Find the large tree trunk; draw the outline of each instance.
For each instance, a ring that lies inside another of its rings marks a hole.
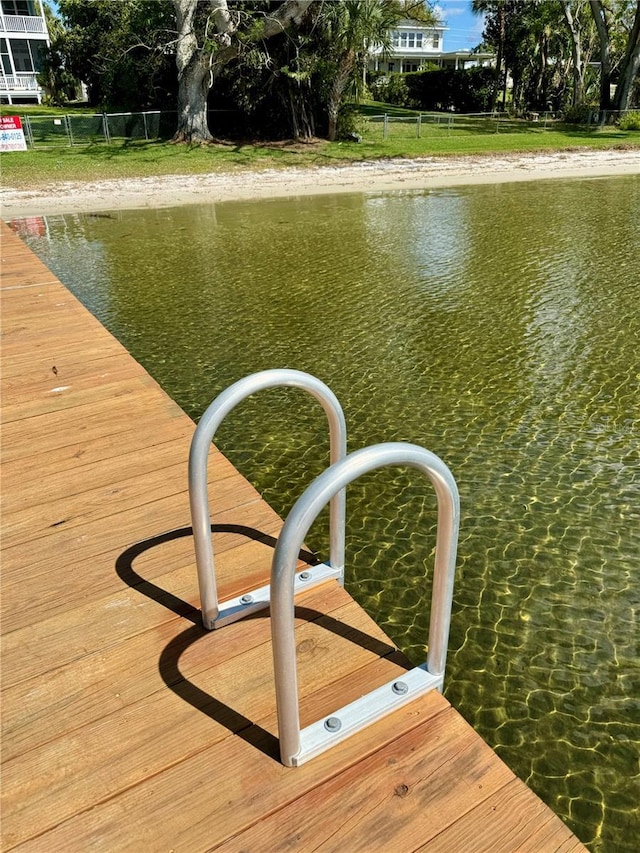
[[[207,105],[208,95],[216,76],[222,68],[239,54],[239,43],[232,43],[232,37],[238,28],[229,11],[227,0],[173,0],[178,33],[176,59],[178,74],[178,126],[172,141],[207,144],[213,139],[207,124]],[[273,15],[265,16],[261,21],[262,26],[247,37],[248,41],[262,40],[283,32],[290,26],[299,22],[313,0],[287,0]],[[215,51],[199,42],[196,21],[199,4],[201,13],[208,16],[209,39],[214,41],[220,47]]]
[[[204,144],[214,140],[208,128],[207,113],[207,99],[210,86],[210,70],[200,57],[194,56],[189,64],[185,66],[179,80],[178,103],[178,126],[172,141],[179,142]]]
[[[566,0],[562,4],[563,11],[571,36],[572,64],[573,92],[572,90],[572,104],[574,107],[580,105],[583,100],[584,76],[580,27],[578,19],[573,17],[570,0]]]
[[[207,97],[210,86],[209,78],[210,74],[208,58],[199,48],[195,27],[195,22],[198,0],[174,0],[178,36],[176,54],[176,62],[178,74],[178,120],[177,129],[172,142],[207,143],[213,138],[208,128],[207,117]]]
[[[633,26],[629,36],[627,47],[620,69],[619,78],[614,101],[614,108],[621,111],[629,109],[634,87],[640,70],[640,0],[638,0]]]
[[[611,106],[610,88],[611,82],[611,66],[610,49],[609,30],[604,7],[601,0],[590,0],[590,5],[595,22],[598,34],[600,50],[601,78],[600,76],[600,110],[609,110]]]

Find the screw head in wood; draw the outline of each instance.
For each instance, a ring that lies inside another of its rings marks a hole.
[[[330,717],[325,720],[324,725],[325,729],[330,732],[336,732],[340,730],[342,724],[339,718],[335,717]]]

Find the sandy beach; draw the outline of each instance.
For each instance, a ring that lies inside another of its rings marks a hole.
[[[123,180],[104,180],[93,182],[62,182],[29,189],[3,187],[0,196],[3,220],[30,216],[143,208],[157,208],[189,204],[349,192],[356,193],[420,190],[449,186],[549,179],[588,178],[640,174],[640,148],[621,150],[588,150],[481,156],[465,156],[378,161],[328,167],[163,176]]]

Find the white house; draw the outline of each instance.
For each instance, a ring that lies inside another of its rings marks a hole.
[[[444,52],[444,35],[448,28],[440,25],[427,25],[411,19],[404,19],[399,22],[391,33],[392,53],[383,59],[381,47],[376,47],[371,50],[370,70],[403,73],[419,71],[429,64],[433,64],[444,67],[464,68],[468,66],[490,64],[494,57],[492,53],[478,53],[467,50]]]
[[[0,86],[0,101],[11,104],[32,101],[40,103],[43,92],[37,81],[37,74],[40,69],[42,47],[49,45],[49,39],[42,0],[0,0],[0,53],[1,63]]]

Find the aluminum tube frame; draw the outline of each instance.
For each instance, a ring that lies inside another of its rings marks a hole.
[[[442,460],[430,451],[413,444],[394,442],[374,445],[352,453],[323,472],[305,491],[291,509],[283,527],[273,556],[271,582],[271,617],[276,696],[281,759],[286,766],[294,766],[313,756],[303,754],[301,734],[299,718],[299,707],[294,626],[294,578],[297,556],[310,527],[321,510],[334,495],[360,476],[378,468],[393,465],[405,465],[419,469],[431,482],[438,498],[437,529],[426,672],[438,681],[437,689],[441,689],[445,666],[450,624],[460,511],[458,490],[451,472]],[[369,717],[368,723],[395,709],[392,705]],[[321,749],[334,745],[328,742]],[[349,732],[360,730],[356,727]]]
[[[290,369],[273,369],[252,374],[231,385],[209,405],[199,422],[191,442],[188,469],[190,507],[196,559],[203,625],[209,630],[215,628],[219,613],[219,605],[216,584],[208,492],[207,462],[212,440],[218,428],[228,413],[247,397],[261,390],[281,386],[295,387],[305,390],[320,402],[327,416],[330,434],[330,465],[346,457],[346,424],[341,405],[329,387],[310,374]],[[337,573],[340,583],[344,583],[345,510],[345,493],[344,488],[332,497],[330,511],[330,565]],[[240,618],[256,608],[250,608],[235,618]]]

